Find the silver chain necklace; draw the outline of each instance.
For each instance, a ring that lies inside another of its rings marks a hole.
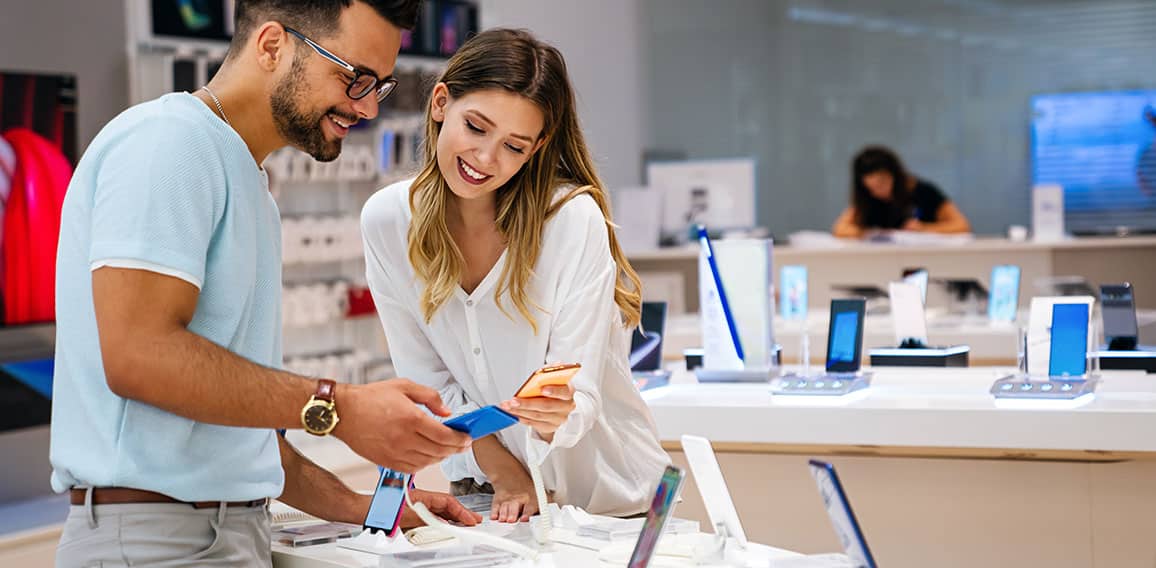
[[[207,85],[201,87],[210,97],[214,103],[221,117],[227,125],[231,127],[231,124],[224,111],[223,110],[221,103],[216,95],[211,91]]]

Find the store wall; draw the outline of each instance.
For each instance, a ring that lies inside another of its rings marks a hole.
[[[77,79],[78,103],[78,147],[84,149],[104,124],[127,106],[129,98],[126,47],[126,19],[122,0],[103,0],[92,2],[78,2],[74,0],[39,0],[32,2],[17,0],[3,0],[0,10],[0,70],[9,71],[62,73],[74,74]]]
[[[580,1],[504,0],[479,0],[483,28],[498,26],[525,28],[559,48],[565,58],[578,99],[580,120],[604,182],[611,189],[640,183],[640,161],[647,130],[647,120],[645,84],[647,77],[643,67],[647,61],[645,39],[642,35],[641,4],[636,0],[584,0]]]
[[[802,229],[827,229],[848,200],[851,156],[866,143],[884,143],[898,150],[912,171],[939,184],[969,216],[977,233],[1003,233],[1011,223],[1030,223],[1029,99],[1034,93],[1156,88],[1156,3],[1091,0],[732,0],[641,0],[649,58],[643,65],[656,96],[648,98],[647,147],[685,152],[696,158],[752,156],[758,160],[758,220],[778,236]]]

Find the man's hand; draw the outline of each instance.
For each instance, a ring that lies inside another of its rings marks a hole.
[[[449,494],[430,492],[411,488],[410,493],[413,501],[422,503],[434,514],[442,519],[452,523],[457,523],[467,526],[475,526],[482,521],[482,516],[467,509],[455,498]],[[412,509],[407,507],[403,513],[400,522],[401,528],[406,529],[421,526],[425,524]]]
[[[471,443],[469,435],[448,428],[421,410],[417,405],[424,405],[438,416],[450,416],[450,411],[441,401],[437,391],[403,379],[394,379],[363,385],[339,385],[335,396],[340,421],[332,433],[357,453],[372,462],[400,472],[413,473],[469,448]]]
[[[566,421],[576,405],[573,399],[575,390],[571,384],[563,386],[549,386],[542,389],[543,396],[530,398],[515,398],[501,403],[500,408],[518,417],[521,423],[525,424],[533,429],[547,442],[552,442],[554,434]]]

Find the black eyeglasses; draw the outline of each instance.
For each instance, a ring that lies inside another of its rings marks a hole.
[[[360,100],[372,92],[376,92],[376,98],[379,103],[390,95],[397,85],[397,80],[391,75],[384,78],[379,78],[374,74],[357,68],[333,54],[295,29],[285,26],[286,31],[303,41],[320,55],[354,75],[347,87],[346,93],[349,98],[356,100]]]

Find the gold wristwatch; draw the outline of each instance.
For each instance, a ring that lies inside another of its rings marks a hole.
[[[317,391],[304,406],[301,413],[301,419],[304,430],[309,433],[318,436],[329,435],[339,422],[336,410],[335,399],[336,382],[332,380],[322,378],[318,383]]]

